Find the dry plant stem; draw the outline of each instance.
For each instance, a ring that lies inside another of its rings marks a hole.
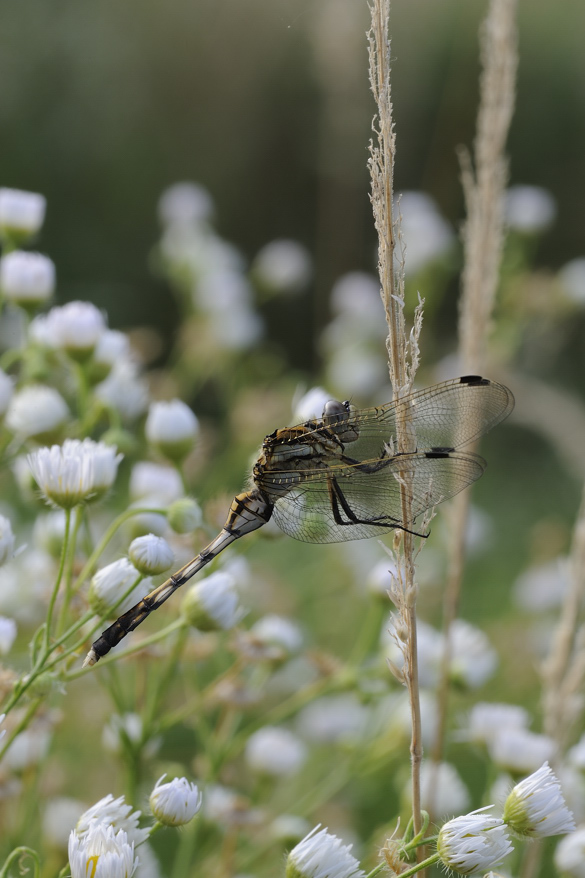
[[[569,586],[561,610],[560,618],[555,631],[549,654],[542,666],[544,731],[557,742],[561,751],[566,748],[570,734],[583,711],[582,693],[585,682],[585,628],[580,618],[585,594],[585,488],[575,528],[570,559],[570,573]]]
[[[417,309],[414,326],[409,338],[406,333],[404,314],[404,273],[395,269],[395,255],[397,234],[393,214],[393,179],[395,148],[395,138],[392,111],[390,71],[390,43],[388,35],[390,0],[371,0],[371,28],[369,35],[370,84],[377,106],[377,116],[374,122],[374,140],[370,146],[371,200],[379,244],[379,272],[381,291],[389,332],[387,342],[390,378],[396,399],[410,393],[418,360],[418,339],[422,318],[422,308]],[[422,745],[417,653],[416,612],[416,594],[413,539],[410,533],[396,531],[395,549],[402,539],[403,575],[394,590],[396,603],[404,630],[404,681],[409,693],[412,722],[411,754],[413,819],[415,834],[421,829],[420,768],[422,757]],[[407,412],[401,422],[397,424],[396,450],[401,453],[411,451],[415,446]],[[400,473],[403,521],[411,521],[411,488],[408,474]]]
[[[468,151],[461,148],[460,157],[467,216],[463,227],[464,263],[459,313],[459,348],[462,374],[482,374],[485,367],[487,343],[498,281],[504,235],[503,198],[507,178],[506,141],[514,107],[517,60],[517,41],[515,21],[516,0],[491,0],[481,31],[482,73],[480,83],[480,97],[474,153],[475,173]],[[465,491],[453,500],[451,512],[451,536],[443,622],[445,648],[442,662],[438,702],[438,729],[432,753],[435,766],[442,760],[448,707],[451,642],[450,632],[457,616],[464,566],[465,531],[469,504],[469,494]],[[437,777],[437,769],[431,781],[430,802],[434,800]]]

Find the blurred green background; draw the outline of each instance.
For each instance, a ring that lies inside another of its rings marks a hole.
[[[49,200],[48,218],[39,247],[57,262],[59,301],[88,297],[108,310],[111,326],[123,328],[144,324],[161,328],[169,345],[179,316],[168,289],[149,270],[148,255],[157,237],[156,203],[163,188],[181,179],[198,180],[210,190],[216,202],[218,231],[250,257],[272,238],[292,237],[306,244],[316,260],[314,308],[290,327],[283,341],[296,367],[316,366],[313,339],[326,320],[330,283],[345,270],[372,269],[375,240],[368,199],[367,150],[373,106],[367,80],[366,31],[369,17],[365,0],[169,0],[165,2],[97,0],[81,4],[77,0],[3,2],[0,35],[1,185],[41,191]],[[398,146],[396,189],[423,189],[435,197],[444,216],[456,226],[464,215],[455,147],[473,140],[478,91],[478,26],[487,4],[476,0],[405,0],[392,4],[394,93]],[[557,222],[539,244],[536,263],[555,268],[584,251],[585,125],[585,55],[582,50],[585,10],[582,0],[567,0],[560,6],[541,0],[519,0],[520,62],[517,109],[510,136],[511,182],[541,185],[550,190],[559,204]]]

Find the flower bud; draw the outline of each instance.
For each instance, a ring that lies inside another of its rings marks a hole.
[[[202,513],[201,509],[195,500],[189,497],[185,497],[175,501],[169,506],[167,517],[168,523],[175,533],[182,534],[190,532],[201,526],[202,522]]]
[[[139,572],[145,575],[156,575],[168,570],[173,562],[174,556],[172,549],[164,538],[151,534],[135,538],[129,548],[129,558]]]
[[[180,826],[189,823],[201,808],[202,798],[197,786],[191,783],[184,777],[174,779],[167,783],[162,783],[166,775],[163,775],[157,782],[150,796],[150,804],[152,812],[159,822],[169,826]]]
[[[23,242],[37,233],[43,224],[46,208],[46,200],[44,196],[38,193],[2,187],[0,191],[0,233],[14,241]]]
[[[191,450],[199,430],[198,419],[187,405],[178,398],[170,401],[153,402],[150,407],[145,426],[146,439],[166,457],[174,461],[181,461]]]
[[[541,838],[575,831],[575,824],[572,814],[566,806],[559,782],[546,761],[538,770],[517,784],[508,795],[504,806],[503,819],[510,829],[520,838]]]
[[[55,267],[53,262],[47,257],[41,254],[16,250],[7,254],[0,259],[0,290],[8,301],[12,303],[28,309],[34,309],[45,303],[52,297],[55,286]]]
[[[184,598],[181,609],[183,616],[190,625],[201,631],[229,630],[241,619],[242,612],[238,604],[238,599],[233,578],[228,574],[218,571],[201,580],[190,588]]]
[[[147,580],[137,581],[140,576],[139,571],[125,558],[121,558],[98,571],[92,578],[88,596],[89,603],[92,609],[97,615],[104,616],[110,615],[115,607],[115,614],[120,615],[130,609],[151,590],[151,582]],[[119,605],[118,601],[129,590],[133,583],[137,584]]]
[[[68,417],[69,409],[64,399],[54,388],[42,385],[29,385],[16,393],[9,405],[6,416],[6,426],[14,433],[25,438],[34,438],[38,441],[50,441],[56,438]]]

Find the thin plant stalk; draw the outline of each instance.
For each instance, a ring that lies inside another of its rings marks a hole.
[[[482,374],[485,368],[487,346],[499,276],[504,235],[503,199],[508,172],[505,146],[514,107],[517,60],[517,40],[515,18],[517,0],[491,0],[480,34],[482,67],[476,137],[474,145],[475,172],[468,151],[463,148],[459,150],[467,215],[463,228],[464,263],[459,311],[459,350],[462,374]],[[465,536],[469,506],[469,495],[467,491],[458,495],[452,503],[448,571],[443,610],[444,649],[438,693],[438,719],[437,732],[432,751],[433,763],[437,768],[442,758],[448,710],[450,665],[452,648],[451,633],[458,611],[464,567]],[[430,786],[430,802],[434,802],[437,777],[436,768]]]
[[[54,609],[62,578],[68,553],[71,519],[71,509],[65,509],[65,526],[64,535],[59,567],[49,603],[45,625],[44,645],[41,662],[45,656],[49,653],[52,623]]]
[[[388,326],[387,346],[390,378],[396,400],[406,396],[411,392],[419,357],[418,342],[422,320],[422,302],[415,314],[414,328],[407,336],[404,312],[404,272],[402,259],[397,260],[396,251],[400,233],[393,214],[393,180],[396,143],[391,96],[389,23],[390,0],[371,0],[371,28],[368,34],[371,88],[377,105],[377,114],[373,125],[374,139],[370,145],[371,202],[378,239],[378,266],[382,297]],[[421,829],[420,767],[422,760],[422,743],[417,654],[416,605],[417,588],[415,580],[414,543],[411,533],[396,531],[394,549],[401,554],[402,560],[398,567],[401,573],[392,590],[392,599],[397,607],[404,636],[403,641],[404,665],[402,680],[409,693],[412,725],[411,751],[413,819],[416,833]],[[397,453],[409,453],[415,446],[406,409],[404,415],[397,424],[396,449]],[[402,515],[405,522],[412,521],[409,478],[408,473],[400,473]]]
[[[573,536],[569,572],[569,584],[561,610],[560,618],[555,630],[549,654],[542,667],[543,692],[542,696],[544,731],[557,742],[561,751],[567,747],[567,739],[583,711],[582,696],[585,674],[585,654],[584,633],[582,625],[582,609],[585,593],[585,488]]]

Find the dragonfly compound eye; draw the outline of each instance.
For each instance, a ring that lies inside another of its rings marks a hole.
[[[343,418],[347,419],[349,412],[349,402],[342,402],[335,400],[328,400],[325,404],[323,410],[323,418],[326,423],[339,420]]]

